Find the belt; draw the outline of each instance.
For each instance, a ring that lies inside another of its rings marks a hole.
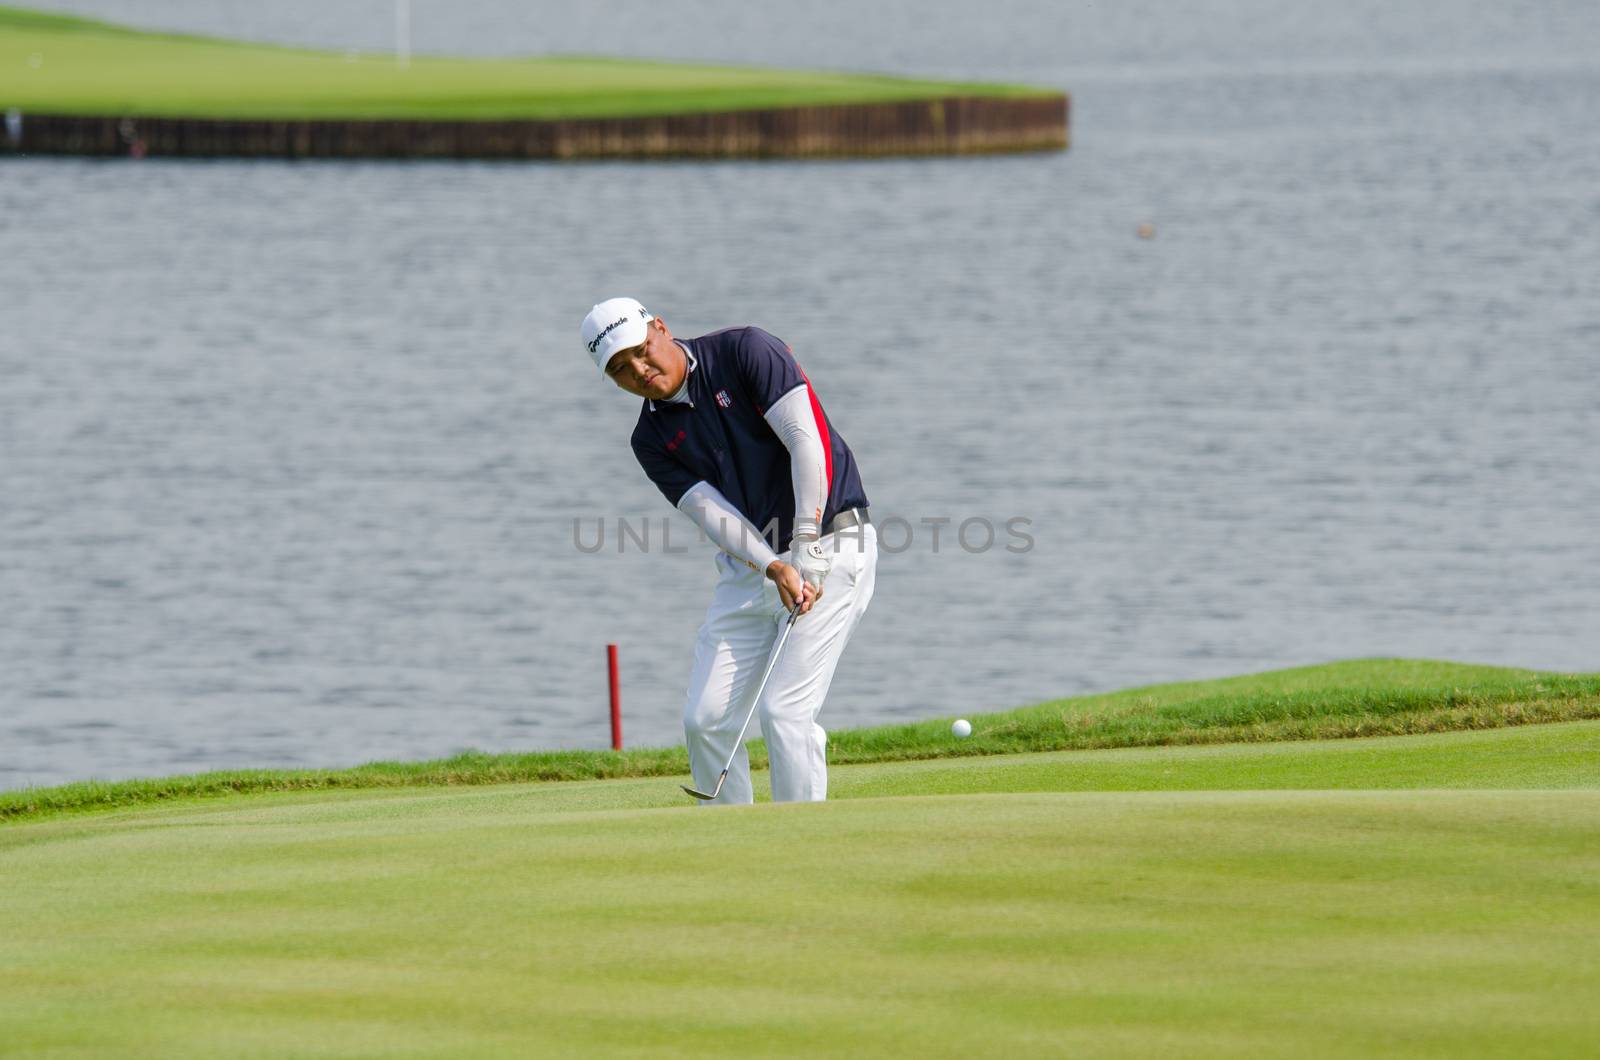
[[[835,533],[848,528],[865,526],[871,524],[867,508],[863,507],[848,510],[838,513],[833,520],[828,523],[824,531],[828,534]]]

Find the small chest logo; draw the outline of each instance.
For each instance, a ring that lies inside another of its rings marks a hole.
[[[719,390],[715,396],[716,403],[723,408],[730,408],[732,404],[731,398],[726,390]]]
[[[685,441],[687,436],[685,431],[680,430],[675,437],[666,443],[666,448],[670,451],[674,451]]]

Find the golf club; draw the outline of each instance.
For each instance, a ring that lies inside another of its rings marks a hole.
[[[767,667],[751,699],[749,710],[731,751],[712,792],[707,794],[685,785],[680,785],[687,794],[702,801],[713,801],[719,794],[755,712],[766,683],[776,665],[792,627],[801,613],[797,605],[792,611],[771,654]]]

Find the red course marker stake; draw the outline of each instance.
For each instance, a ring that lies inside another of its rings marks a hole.
[[[616,644],[607,644],[607,651],[609,675],[612,749],[620,751],[622,747],[622,730],[621,726],[618,651]]]

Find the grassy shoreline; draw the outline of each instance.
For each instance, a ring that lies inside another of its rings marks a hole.
[[[967,715],[974,725],[973,737],[958,741],[949,734],[948,718],[830,733],[830,762],[841,765],[1053,751],[1325,739],[1470,730],[1600,718],[1600,674],[1561,674],[1421,660],[1374,659],[1352,661],[1215,680],[1161,685],[1053,701],[999,713]],[[170,803],[249,793],[475,785],[677,776],[688,772],[686,753],[679,747],[623,751],[559,751],[495,754],[475,752],[424,762],[375,762],[346,770],[235,770],[163,778],[75,784],[0,792],[0,824],[51,815]],[[758,742],[751,747],[752,766],[765,767],[765,748]]]
[[[0,6],[0,107],[63,115],[253,119],[384,119],[481,120],[637,117],[839,104],[902,102],[960,97],[1024,98],[1060,95],[1056,91],[1016,85],[945,82],[864,74],[785,70],[573,56],[509,59],[418,56],[402,67],[387,53],[327,52],[136,29],[78,17]]]

